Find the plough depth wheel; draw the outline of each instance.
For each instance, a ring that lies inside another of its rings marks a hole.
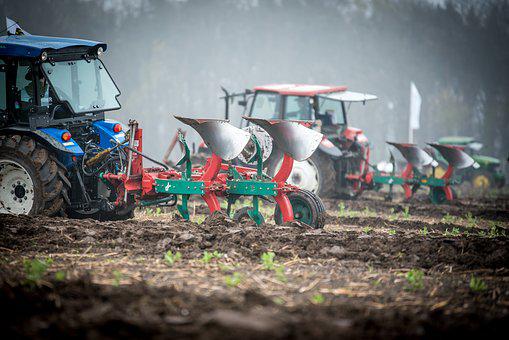
[[[325,209],[319,198],[313,193],[307,190],[299,190],[287,194],[289,200],[292,206],[294,215],[294,219],[306,224],[314,228],[323,228],[325,223],[324,214]],[[274,216],[275,224],[282,225],[283,223],[283,217],[279,205],[276,205]]]

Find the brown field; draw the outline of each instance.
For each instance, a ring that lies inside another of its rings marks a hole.
[[[492,337],[509,330],[509,198],[477,199],[462,199],[451,205],[433,206],[418,198],[410,203],[384,201],[380,195],[370,194],[356,201],[325,200],[328,212],[326,228],[318,231],[297,223],[278,227],[271,221],[261,227],[237,224],[220,214],[205,219],[203,206],[196,206],[192,222],[184,222],[175,217],[173,211],[146,210],[138,212],[136,219],[123,222],[102,222],[61,218],[0,216],[0,299],[3,309],[10,313],[2,318],[1,327],[7,335],[44,338],[59,336],[76,336],[82,338],[136,337],[179,338],[355,338],[440,337],[454,335]],[[25,269],[35,259],[52,261],[38,273],[36,267]],[[164,257],[167,250],[182,255],[171,266]],[[274,261],[261,264],[262,253],[275,253]],[[204,252],[218,252],[216,257],[204,260]],[[272,211],[267,207],[263,211],[268,217]]]

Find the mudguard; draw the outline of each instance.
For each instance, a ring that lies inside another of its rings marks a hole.
[[[43,143],[59,152],[63,152],[70,155],[78,156],[82,156],[84,153],[80,146],[71,138],[70,140],[66,142],[61,139],[62,134],[69,131],[65,129],[60,129],[51,127],[45,128],[41,128],[36,130],[32,130],[28,127],[10,127],[0,130],[2,131],[19,133],[23,135],[30,136],[42,143]]]
[[[321,143],[319,144],[318,149],[319,150],[331,157],[336,159],[341,157],[343,154],[341,150],[331,142],[327,139],[323,139]]]
[[[125,141],[125,131],[124,127],[118,134],[113,131],[113,127],[120,122],[116,121],[107,119],[103,121],[96,121],[92,123],[96,132],[99,134],[99,146],[106,149],[117,144],[111,142],[112,139],[118,143],[121,143]]]

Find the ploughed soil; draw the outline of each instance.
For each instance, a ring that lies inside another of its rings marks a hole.
[[[47,338],[61,336],[75,336],[81,338],[146,337],[169,338],[336,338],[443,337],[449,335],[500,337],[509,330],[509,198],[477,199],[461,199],[450,205],[434,206],[418,197],[410,202],[385,202],[380,194],[369,194],[355,201],[324,200],[327,208],[326,227],[321,231],[296,223],[278,226],[271,221],[260,227],[246,223],[241,225],[220,214],[205,218],[202,207],[196,207],[192,223],[179,220],[172,211],[148,210],[138,212],[135,219],[121,222],[102,222],[61,218],[0,216],[0,303],[5,313],[0,322],[2,331],[6,336]],[[274,263],[261,264],[262,253],[275,253]],[[172,264],[163,256],[168,251],[182,255]],[[203,260],[204,251],[217,252],[215,258]],[[35,259],[48,262],[40,268]],[[270,216],[270,207],[263,212]]]

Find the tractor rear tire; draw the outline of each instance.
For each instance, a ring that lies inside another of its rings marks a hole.
[[[297,186],[301,189],[308,190],[316,194],[320,197],[330,197],[334,196],[336,183],[335,182],[335,174],[334,163],[330,156],[319,150],[317,150],[309,159],[299,162],[295,161],[294,163],[292,172],[287,182]]]
[[[308,190],[298,190],[300,191],[291,192],[287,194],[294,212],[294,219],[306,224],[316,229],[320,229],[324,227],[325,223],[325,208],[320,198],[312,192]],[[283,225],[283,217],[279,205],[276,205],[274,216],[275,223],[279,225]]]
[[[0,188],[1,192],[0,213],[55,216],[64,212],[64,206],[68,199],[67,192],[70,184],[65,176],[66,170],[64,166],[58,162],[53,154],[46,147],[27,136],[13,134],[0,136]]]
[[[481,169],[479,170],[474,170],[470,179],[470,181],[472,184],[473,191],[474,190],[483,192],[496,186],[495,183],[496,182],[492,173],[487,170]]]

